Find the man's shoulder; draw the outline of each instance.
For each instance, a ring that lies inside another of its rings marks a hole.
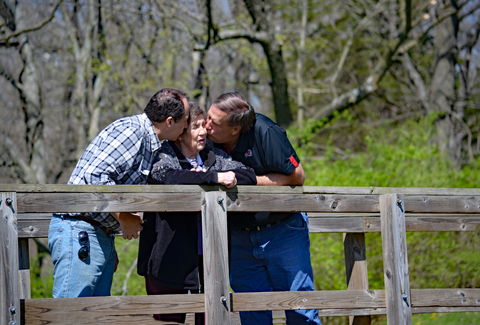
[[[258,113],[256,113],[256,120],[255,124],[254,129],[257,134],[262,134],[272,129],[285,131],[280,126],[268,117],[262,114]]]
[[[109,133],[114,132],[136,134],[140,136],[143,134],[148,132],[149,121],[145,114],[139,114],[141,115],[136,115],[120,118],[113,122],[104,129],[101,133]]]

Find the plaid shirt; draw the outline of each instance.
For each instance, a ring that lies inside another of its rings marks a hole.
[[[155,152],[162,146],[154,130],[153,125],[145,113],[120,119],[107,126],[89,145],[77,164],[67,184],[105,185],[126,184],[131,185],[146,184],[155,156]],[[121,230],[119,223],[110,213],[91,213],[83,214],[91,217],[106,227],[117,232]]]

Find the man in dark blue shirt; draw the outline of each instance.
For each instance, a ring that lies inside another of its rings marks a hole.
[[[301,291],[314,291],[312,267],[310,260],[310,247],[307,215],[303,213],[257,213],[255,214],[229,214],[229,226],[231,239],[230,280],[232,289],[236,292]],[[227,93],[220,96],[209,109],[207,124],[208,138],[228,152],[235,159],[255,169],[258,185],[303,185],[305,177],[300,161],[286,135],[286,131],[264,115],[256,114],[252,106],[241,96],[235,93]],[[317,310],[286,310],[287,324],[320,324]],[[272,314],[269,310],[260,312],[240,312],[242,325],[265,324],[272,324]]]

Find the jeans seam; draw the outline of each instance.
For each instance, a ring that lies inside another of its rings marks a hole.
[[[70,221],[67,221],[68,225],[70,228],[71,232],[69,244],[68,254],[69,254],[68,258],[70,262],[70,265],[69,265],[67,274],[66,279],[66,283],[64,293],[64,297],[66,297],[66,293],[68,292],[69,282],[70,282],[71,272],[73,265],[73,241],[74,227]]]

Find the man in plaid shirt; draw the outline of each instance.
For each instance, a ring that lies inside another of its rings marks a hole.
[[[67,184],[105,185],[126,184],[132,185],[146,184],[156,151],[161,147],[161,139],[176,140],[186,127],[189,113],[188,97],[183,92],[167,88],[159,91],[151,98],[145,109],[143,114],[120,119],[107,126],[89,145],[77,164]],[[143,222],[139,214],[123,212],[119,213],[106,213],[54,214],[50,224],[48,240],[54,267],[53,298],[66,297],[106,296],[110,293],[114,270],[118,262],[114,244],[114,234],[121,231],[125,239],[137,238]]]

